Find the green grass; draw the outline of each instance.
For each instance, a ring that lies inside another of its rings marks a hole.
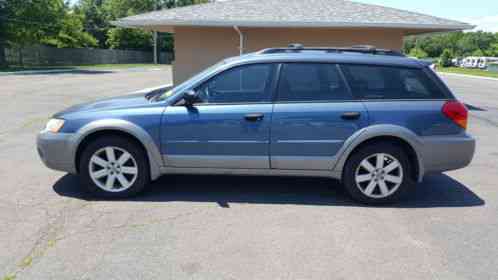
[[[45,70],[67,70],[74,69],[79,70],[77,69],[86,70],[90,69],[107,70],[118,69],[141,68],[152,68],[166,66],[161,64],[155,65],[157,64],[96,64],[92,65],[85,65],[63,66],[32,66],[34,67],[26,66],[12,66],[0,68],[0,72],[17,72],[22,71]]]
[[[29,257],[24,258],[19,265],[19,267],[24,268],[31,266],[33,262],[33,258],[31,256],[27,256]]]
[[[151,68],[163,66],[165,65],[157,64],[159,65],[153,64],[96,64],[94,65],[88,65],[72,66],[79,69],[89,69],[87,68],[93,69],[97,68],[98,69],[117,69],[136,68],[147,68],[151,67]]]
[[[5,276],[1,279],[4,280],[12,280],[16,279],[16,276],[14,274],[10,274]]]
[[[438,71],[444,73],[450,73],[463,74],[477,76],[487,77],[498,78],[498,72],[493,72],[477,69],[471,69],[452,67],[444,68],[440,67],[439,69],[438,67]]]
[[[72,69],[72,67],[59,67],[55,66],[39,67],[27,67],[14,66],[10,66],[8,67],[4,67],[0,68],[0,72],[17,72],[22,71],[41,70],[53,70],[68,69]]]

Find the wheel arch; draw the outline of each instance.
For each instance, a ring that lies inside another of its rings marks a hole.
[[[420,151],[422,143],[418,138],[415,133],[403,127],[395,125],[378,125],[374,126],[368,127],[358,132],[346,141],[340,156],[333,170],[342,177],[345,164],[354,153],[363,147],[381,142],[389,142],[400,146],[407,154],[414,169],[413,176],[415,181],[420,182],[424,175],[424,169],[422,156]]]
[[[157,179],[160,175],[160,168],[162,165],[162,161],[159,149],[149,134],[142,128],[130,122],[122,120],[100,120],[86,125],[79,130],[73,144],[73,148],[74,160],[77,172],[79,172],[79,161],[83,150],[90,142],[100,137],[107,135],[119,135],[127,138],[133,141],[143,148],[147,155],[152,180]]]

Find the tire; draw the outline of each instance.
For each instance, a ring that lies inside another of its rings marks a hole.
[[[343,184],[350,195],[357,201],[362,203],[375,205],[380,204],[392,203],[400,200],[414,184],[413,177],[413,169],[406,153],[401,147],[390,143],[377,143],[362,148],[354,153],[348,160],[345,166],[343,177]],[[381,165],[377,165],[380,157]]]
[[[89,143],[84,149],[79,163],[81,179],[87,191],[98,197],[109,198],[127,198],[138,194],[147,186],[150,181],[149,165],[146,153],[143,149],[133,141],[122,137],[110,136],[103,136]]]

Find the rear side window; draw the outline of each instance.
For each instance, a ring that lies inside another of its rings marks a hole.
[[[313,102],[341,100],[350,100],[352,98],[335,64],[311,63],[290,63],[284,65],[280,75],[278,90],[278,101],[284,101],[297,102],[301,101],[308,102]]]
[[[397,67],[361,65],[341,65],[353,93],[357,98],[366,99],[442,99],[446,98],[444,93],[427,75],[422,69],[401,68]]]

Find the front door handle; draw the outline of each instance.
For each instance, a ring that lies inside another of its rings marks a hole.
[[[345,120],[355,120],[360,118],[361,114],[360,112],[346,112],[341,115],[341,118]]]
[[[260,121],[264,119],[264,114],[262,113],[253,113],[245,115],[245,120],[253,122],[258,121]]]

